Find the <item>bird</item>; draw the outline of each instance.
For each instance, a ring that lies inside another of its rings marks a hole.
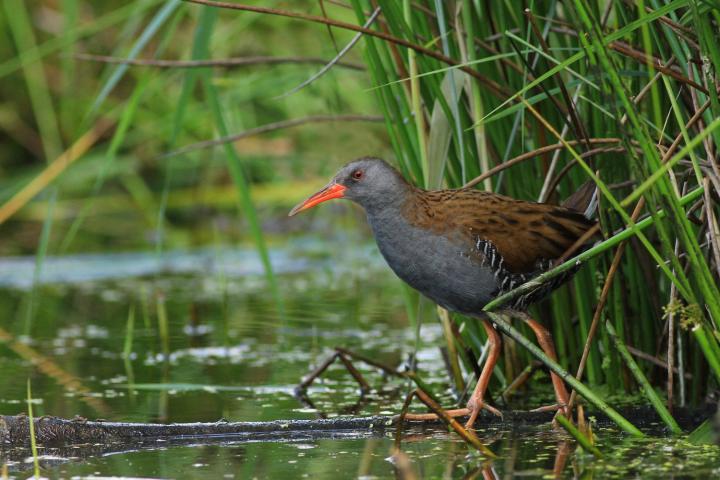
[[[452,416],[469,416],[465,427],[472,428],[482,408],[502,417],[501,411],[486,402],[485,396],[492,372],[501,353],[502,339],[491,320],[483,311],[484,305],[544,272],[597,223],[592,219],[597,203],[597,190],[592,182],[587,183],[560,205],[519,200],[506,196],[473,188],[426,190],[411,184],[394,168],[382,159],[364,156],[343,166],[327,185],[294,207],[287,215],[292,216],[332,199],[349,199],[363,208],[380,252],[391,269],[400,279],[443,308],[481,321],[488,337],[489,353],[465,408],[448,410]],[[500,311],[522,319],[532,330],[545,354],[556,362],[557,358],[550,331],[527,314],[527,308],[570,279],[579,266],[559,275],[502,305]],[[553,407],[567,413],[568,395],[565,385],[559,376],[550,372],[557,404]],[[427,419],[434,415],[416,415],[414,419]]]

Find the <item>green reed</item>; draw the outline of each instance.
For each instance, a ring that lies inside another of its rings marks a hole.
[[[720,318],[716,243],[720,241],[707,233],[720,211],[712,199],[718,196],[717,142],[720,137],[719,106],[715,76],[702,71],[720,71],[718,11],[711,3],[679,0],[641,2],[636,6],[618,2],[594,4],[579,0],[572,3],[532,2],[526,12],[515,2],[494,3],[491,9],[473,0],[452,3],[432,1],[404,2],[352,0],[352,6],[361,24],[376,5],[383,13],[373,28],[418,46],[415,50],[368,36],[365,41],[365,59],[377,99],[385,117],[400,169],[419,185],[427,185],[434,171],[443,172],[434,186],[458,187],[489,169],[519,155],[553,143],[564,144],[555,154],[540,154],[485,180],[481,187],[520,198],[559,201],[590,177],[599,185],[602,194],[600,218],[605,238],[613,237],[578,256],[587,264],[568,287],[573,293],[558,292],[532,310],[553,328],[560,364],[574,369],[583,349],[612,252],[621,239],[630,240],[609,293],[598,332],[590,345],[585,378],[592,386],[606,384],[614,391],[635,389],[633,382],[621,381],[625,368],[632,370],[646,396],[675,433],[680,430],[648,381],[660,388],[666,375],[652,375],[659,367],[635,361],[624,347],[627,343],[670,366],[681,364],[696,372],[710,371],[716,375],[695,377],[684,387],[701,393],[720,380],[718,339]],[[667,358],[667,327],[663,307],[679,304],[685,313],[675,334],[683,345],[682,358]],[[628,209],[643,198],[642,221],[632,220]],[[617,138],[614,148],[597,148],[591,139]],[[483,333],[464,327],[463,336],[470,346]],[[446,62],[418,52],[421,46],[450,57]],[[570,259],[549,276],[574,266],[576,259]],[[490,311],[517,291],[487,306]],[[449,143],[445,149],[434,143],[447,137]],[[671,298],[671,284],[680,297]],[[703,187],[713,190],[703,198]]]
[[[32,405],[31,383],[28,377],[26,393],[27,395],[26,399],[28,412],[29,432],[33,464],[33,468],[34,478],[37,479],[41,478],[40,473],[39,459],[37,445],[37,440],[35,434],[35,423]]]

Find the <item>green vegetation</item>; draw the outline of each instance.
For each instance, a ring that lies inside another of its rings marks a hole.
[[[561,415],[557,417],[560,423],[575,440],[581,445],[583,449],[595,456],[597,458],[603,458],[602,454],[597,447],[595,447],[589,438],[585,435],[568,419]]]
[[[590,177],[601,190],[601,227],[607,240],[580,257],[589,265],[578,273],[569,292],[556,294],[535,312],[551,320],[563,367],[577,366],[584,348],[588,350],[585,377],[593,385],[606,384],[611,391],[635,390],[636,386],[624,368],[628,367],[674,433],[680,430],[645,377],[649,376],[662,388],[669,377],[649,363],[638,367],[622,346],[624,342],[656,359],[670,371],[681,364],[680,376],[692,371],[694,381],[679,396],[696,402],[720,380],[718,258],[717,215],[718,174],[716,144],[720,137],[716,81],[717,63],[718,10],[709,2],[677,1],[632,5],[613,1],[599,7],[580,0],[560,10],[558,2],[538,2],[524,12],[513,2],[496,3],[488,10],[478,2],[458,2],[451,12],[444,2],[357,2],[352,2],[361,23],[376,4],[384,12],[377,28],[397,40],[366,38],[366,59],[390,132],[397,159],[406,174],[428,188],[479,183],[481,174],[498,165],[508,166],[495,176],[483,178],[482,187],[522,198],[557,201]],[[481,351],[483,334],[474,322],[463,319],[463,343]],[[611,248],[629,246],[616,265],[619,274],[613,284],[610,270]],[[505,378],[514,378],[523,362],[505,361]],[[677,404],[677,382],[670,381],[668,404]],[[575,265],[573,258],[546,275],[550,277]],[[487,307],[487,311],[520,292],[523,287]],[[638,220],[644,216],[650,229],[640,230]],[[597,307],[599,291],[608,290]],[[559,147],[551,151],[542,148],[555,143]],[[686,347],[678,354],[678,341]]]
[[[37,444],[35,433],[35,427],[32,403],[31,383],[29,378],[27,381],[27,406],[30,437],[31,448],[34,472],[34,478],[39,479],[40,477],[40,470],[38,457]]]
[[[48,254],[135,249],[165,251],[181,247],[246,242],[256,247],[276,310],[284,313],[283,289],[273,270],[269,247],[289,236],[290,225],[279,221],[285,210],[350,157],[370,154],[390,157],[413,182],[426,188],[473,186],[520,198],[558,202],[590,178],[601,190],[600,243],[583,253],[571,252],[544,279],[585,262],[572,283],[532,310],[552,328],[560,360],[552,362],[536,348],[522,348],[529,330],[498,317],[497,323],[514,336],[491,389],[503,391],[535,356],[561,375],[578,372],[569,382],[583,399],[606,411],[626,432],[641,433],[607,405],[604,395],[640,391],[674,433],[681,431],[672,415],[673,405],[700,404],[720,381],[720,207],[719,127],[720,5],[714,0],[528,2],[525,12],[519,2],[351,0],[347,2],[292,2],[295,14],[256,7],[219,8],[175,0],[84,2],[67,0],[47,6],[7,0],[0,14],[7,41],[0,43],[0,129],[4,139],[0,146],[0,254],[36,254],[36,279]],[[453,326],[441,311],[453,386],[460,393],[484,345],[484,330],[473,320],[455,316]],[[360,32],[362,39],[324,75],[293,91],[339,53]],[[163,297],[156,298],[162,350],[169,354],[168,320]],[[31,334],[38,292],[32,291],[23,303],[23,333]],[[127,318],[126,359],[131,351],[135,314],[132,308]],[[417,299],[407,292],[408,315],[414,322]],[[527,285],[486,307],[489,312]]]

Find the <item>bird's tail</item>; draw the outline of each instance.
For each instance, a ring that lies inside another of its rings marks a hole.
[[[582,213],[586,218],[590,219],[594,216],[598,206],[599,194],[597,187],[592,180],[584,183],[581,187],[563,202],[562,206]]]

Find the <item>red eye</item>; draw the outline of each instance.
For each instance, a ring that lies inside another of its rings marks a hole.
[[[352,172],[352,178],[356,180],[360,180],[363,176],[364,174],[362,170],[356,170]]]

